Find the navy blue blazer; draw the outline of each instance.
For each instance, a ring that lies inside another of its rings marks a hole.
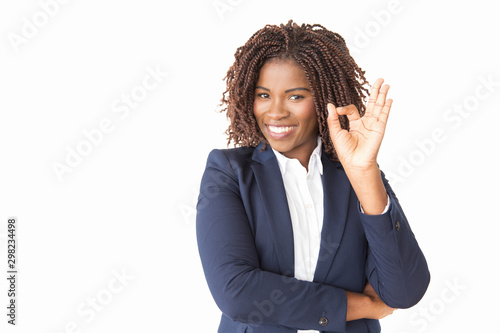
[[[245,147],[232,149],[213,150],[209,155],[201,186],[197,207],[196,227],[199,252],[206,279],[213,298],[222,312],[218,333],[290,333],[300,329],[327,332],[380,332],[379,320],[364,319],[346,322],[346,291],[362,292],[368,280],[385,304],[395,308],[407,308],[416,304],[424,295],[430,280],[427,264],[395,195],[382,173],[384,183],[391,201],[388,212],[372,216],[361,213],[357,197],[340,163],[332,161],[322,152],[324,200],[324,221],[321,234],[321,247],[313,282],[303,281],[294,278],[294,251],[292,226],[283,181],[276,157],[269,146],[262,152],[262,143],[256,148]]]

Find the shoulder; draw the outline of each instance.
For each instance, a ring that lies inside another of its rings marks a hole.
[[[212,168],[231,173],[239,173],[236,171],[245,169],[249,167],[252,161],[253,155],[256,148],[254,147],[237,147],[239,148],[219,149],[214,149],[208,154],[206,169]]]
[[[253,154],[256,147],[237,147],[239,148],[219,149],[214,149],[209,153],[208,157],[208,161],[212,161],[216,162],[221,160],[226,162],[229,161],[238,163],[241,162],[247,162],[252,159]]]
[[[239,147],[241,148],[223,149],[214,149],[209,153],[204,173],[203,174],[201,182],[201,190],[214,187],[221,188],[221,187],[228,188],[235,192],[238,192],[240,180],[251,168],[252,157],[255,150],[253,147]]]

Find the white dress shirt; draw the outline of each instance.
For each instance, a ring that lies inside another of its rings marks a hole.
[[[323,224],[323,188],[321,176],[323,173],[323,166],[321,160],[321,139],[318,135],[318,144],[311,155],[308,166],[308,171],[303,167],[297,159],[290,159],[273,149],[278,161],[283,180],[291,218],[293,232],[294,260],[295,271],[294,275],[297,279],[307,281],[313,281],[315,271],[319,254],[321,238],[321,232]],[[298,330],[297,333],[319,333],[319,331],[313,330]]]
[[[323,166],[321,160],[322,146],[320,137],[318,135],[317,142],[317,146],[313,151],[309,160],[307,172],[297,159],[290,159],[273,149],[277,159],[282,176],[291,218],[293,235],[295,278],[305,281],[313,281],[315,271],[319,255],[321,240],[321,232],[323,224],[323,215],[324,211],[323,202],[323,187],[322,182]],[[313,330],[298,330],[297,333],[319,333],[319,331]],[[389,201],[384,212],[384,213],[389,209]]]

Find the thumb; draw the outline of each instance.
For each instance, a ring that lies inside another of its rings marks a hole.
[[[342,130],[339,119],[336,107],[331,103],[327,103],[328,116],[327,121],[330,133],[332,137],[337,133]]]

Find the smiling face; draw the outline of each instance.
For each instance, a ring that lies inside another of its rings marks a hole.
[[[317,145],[318,123],[312,92],[304,71],[302,67],[292,60],[283,60],[271,59],[264,64],[260,71],[259,78],[256,85],[253,111],[259,127],[264,136],[273,148],[289,158],[297,158],[307,168],[310,155]]]

